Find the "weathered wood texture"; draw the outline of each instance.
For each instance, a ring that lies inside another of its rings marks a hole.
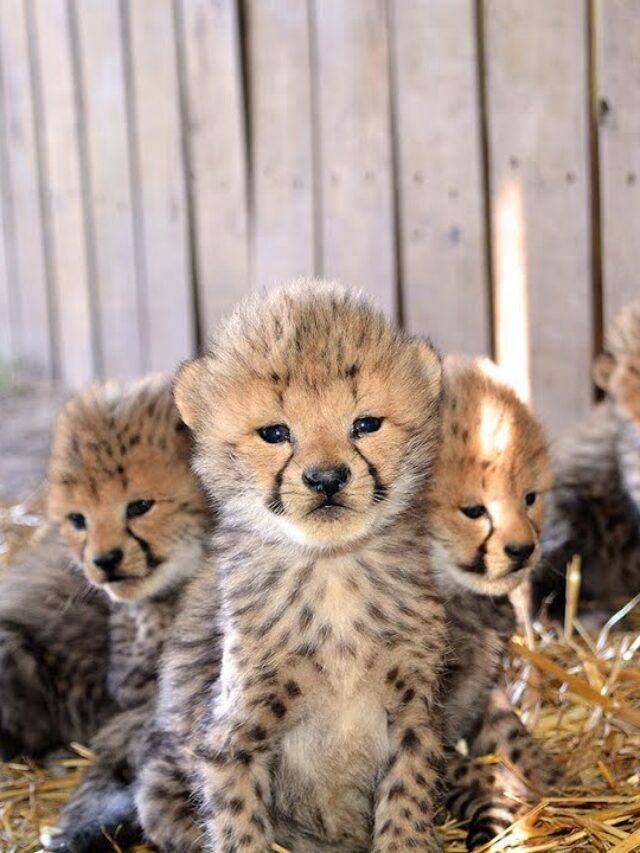
[[[554,436],[584,412],[591,399],[589,362],[592,354],[592,323],[588,69],[587,6],[581,0],[522,2],[518,0],[487,0],[485,29],[492,224],[492,246],[495,274],[495,314],[497,357],[525,395],[529,395]]]
[[[605,322],[609,322],[617,310],[629,300],[640,297],[640,242],[638,238],[640,218],[640,2],[636,0],[596,0],[596,31],[600,36],[597,42],[597,64],[599,85],[598,102],[600,133],[600,169],[602,212],[602,244],[604,295],[603,305]]]
[[[151,0],[0,0],[0,366],[28,378],[52,378],[72,388],[99,376],[129,377],[145,369],[169,369],[196,350],[244,292],[297,276],[328,275],[371,293],[390,315],[416,334],[430,334],[442,350],[495,354],[556,436],[588,407],[591,401],[590,362],[600,331],[599,301],[607,321],[622,303],[640,294],[634,271],[640,266],[635,228],[640,214],[640,0],[536,0]],[[599,105],[598,136],[591,139],[589,104]],[[603,292],[594,292],[600,280],[593,243],[601,249]],[[600,188],[600,212],[591,190]]]

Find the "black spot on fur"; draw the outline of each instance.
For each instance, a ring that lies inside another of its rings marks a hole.
[[[407,728],[404,733],[401,742],[401,747],[406,750],[410,752],[414,752],[420,742],[419,739],[412,728]]]
[[[295,681],[291,680],[286,682],[284,686],[286,691],[289,696],[293,698],[301,695],[301,690],[298,684]]]

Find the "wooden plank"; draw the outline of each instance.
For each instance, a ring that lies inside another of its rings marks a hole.
[[[393,208],[389,88],[389,64],[385,0],[314,0],[314,33],[318,106],[321,207],[320,236],[322,273],[328,277],[335,277],[347,285],[362,288],[374,295],[390,316],[396,314],[395,228]]]
[[[194,316],[184,167],[182,147],[173,7],[170,0],[136,0],[127,4],[128,18],[126,22],[130,38],[133,128],[135,168],[138,181],[142,265],[144,272],[144,300],[147,330],[147,367],[156,370],[173,370],[178,362],[194,353]]]
[[[395,112],[397,119],[398,173],[404,320],[413,333],[428,333],[442,350],[484,354],[490,352],[489,295],[485,251],[484,205],[481,172],[481,149],[474,0],[405,0],[391,4]]]
[[[640,4],[637,0],[596,0],[595,28],[600,110],[600,164],[603,277],[604,282],[603,303],[605,325],[609,324],[619,309],[630,300],[640,298],[640,286],[638,274],[640,267],[640,242],[638,238],[638,224],[640,220],[640,76]]]
[[[6,248],[7,237],[5,217],[6,195],[4,188],[4,174],[0,172],[0,231],[0,385],[11,375],[14,361],[14,345],[13,341],[14,333],[12,317],[11,295],[9,281],[9,273]],[[4,135],[4,119],[0,113],[0,135]]]
[[[532,400],[552,436],[556,436],[586,411],[591,402],[592,308],[590,232],[590,170],[589,166],[587,5],[579,0],[538,0],[535,4],[516,0],[487,0],[485,23],[493,249],[496,303],[495,324],[498,359],[526,395],[529,382]]]
[[[74,85],[68,10],[66,0],[32,0],[33,20],[32,25],[38,69],[37,84],[43,113],[41,117],[45,202],[45,211],[51,244],[50,273],[52,282],[61,378],[66,387],[76,388],[92,380],[96,374],[92,333],[90,296],[87,261],[86,230],[83,210],[76,91]]]
[[[315,274],[314,222],[314,185],[312,136],[310,52],[308,6],[303,2],[292,3],[288,0],[256,0],[248,4],[248,26],[250,71],[251,141],[254,169],[254,280],[260,286]]]
[[[12,288],[15,295],[19,328],[15,330],[16,338],[15,357],[19,360],[21,373],[27,378],[51,380],[53,374],[52,351],[49,323],[49,307],[38,177],[38,168],[26,19],[24,0],[0,0],[0,58],[2,62],[2,93],[4,117],[6,123],[5,150],[7,173],[7,185],[5,190],[10,196],[12,228],[13,278]]]
[[[105,376],[127,379],[142,371],[141,343],[131,191],[131,168],[128,145],[124,71],[119,10],[119,0],[84,0],[71,7],[77,18],[81,77],[90,190],[88,201],[90,211],[95,261],[97,315],[102,367]]]
[[[240,62],[239,28],[237,0],[221,0],[216,4],[203,0],[184,0],[178,7],[180,14],[180,54],[185,92],[186,124],[190,157],[190,180],[189,185],[194,215],[193,221],[201,338],[207,339],[222,315],[229,312],[249,286],[248,256],[247,165]]]

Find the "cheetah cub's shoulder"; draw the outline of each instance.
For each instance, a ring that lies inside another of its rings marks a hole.
[[[166,736],[178,738],[175,766],[191,769],[209,849],[264,851],[274,839],[295,851],[440,850],[433,827],[434,793],[441,766],[438,684],[445,643],[444,614],[430,575],[426,524],[419,499],[437,451],[441,381],[440,361],[429,346],[396,330],[362,298],[333,285],[314,282],[295,285],[246,302],[219,334],[210,354],[184,367],[177,380],[176,396],[180,412],[196,436],[196,465],[205,485],[224,507],[215,545],[219,590],[205,577],[199,579],[182,616],[163,682]],[[144,811],[152,838],[162,845],[160,811],[151,789]],[[223,633],[219,679],[213,689],[216,631]],[[217,627],[211,600],[219,596],[221,604]]]
[[[502,674],[509,640],[515,628],[514,610],[508,595],[521,585],[540,556],[546,494],[552,483],[545,433],[528,408],[500,378],[497,367],[488,361],[463,357],[447,357],[444,363],[443,429],[440,456],[430,490],[434,568],[437,584],[444,598],[450,629],[452,657],[444,677],[445,730],[450,750],[460,739],[466,739],[472,756],[490,752],[504,753],[534,787],[556,783],[557,771],[511,710],[502,686]],[[451,752],[449,805],[456,817],[469,821],[468,849],[481,845],[512,821],[514,800],[496,799],[487,769],[466,766],[456,754]]]

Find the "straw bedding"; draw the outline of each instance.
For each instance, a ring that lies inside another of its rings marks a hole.
[[[640,852],[640,663],[638,659],[640,633],[631,630],[634,611],[630,606],[624,620],[625,630],[618,630],[621,619],[590,635],[570,611],[564,632],[538,626],[513,639],[507,677],[513,701],[529,727],[572,777],[580,778],[581,785],[544,799],[484,850],[535,853],[546,851],[608,851],[612,853]],[[50,761],[45,767],[22,761],[0,765],[0,851],[32,853],[41,849],[40,834],[56,822],[57,814],[91,760],[91,752],[81,745],[73,745],[73,752]],[[38,515],[22,506],[0,508],[0,570],[11,554],[36,538],[40,530]],[[464,829],[450,821],[441,826],[447,853],[464,853]],[[489,756],[482,760],[490,762],[497,760]]]

